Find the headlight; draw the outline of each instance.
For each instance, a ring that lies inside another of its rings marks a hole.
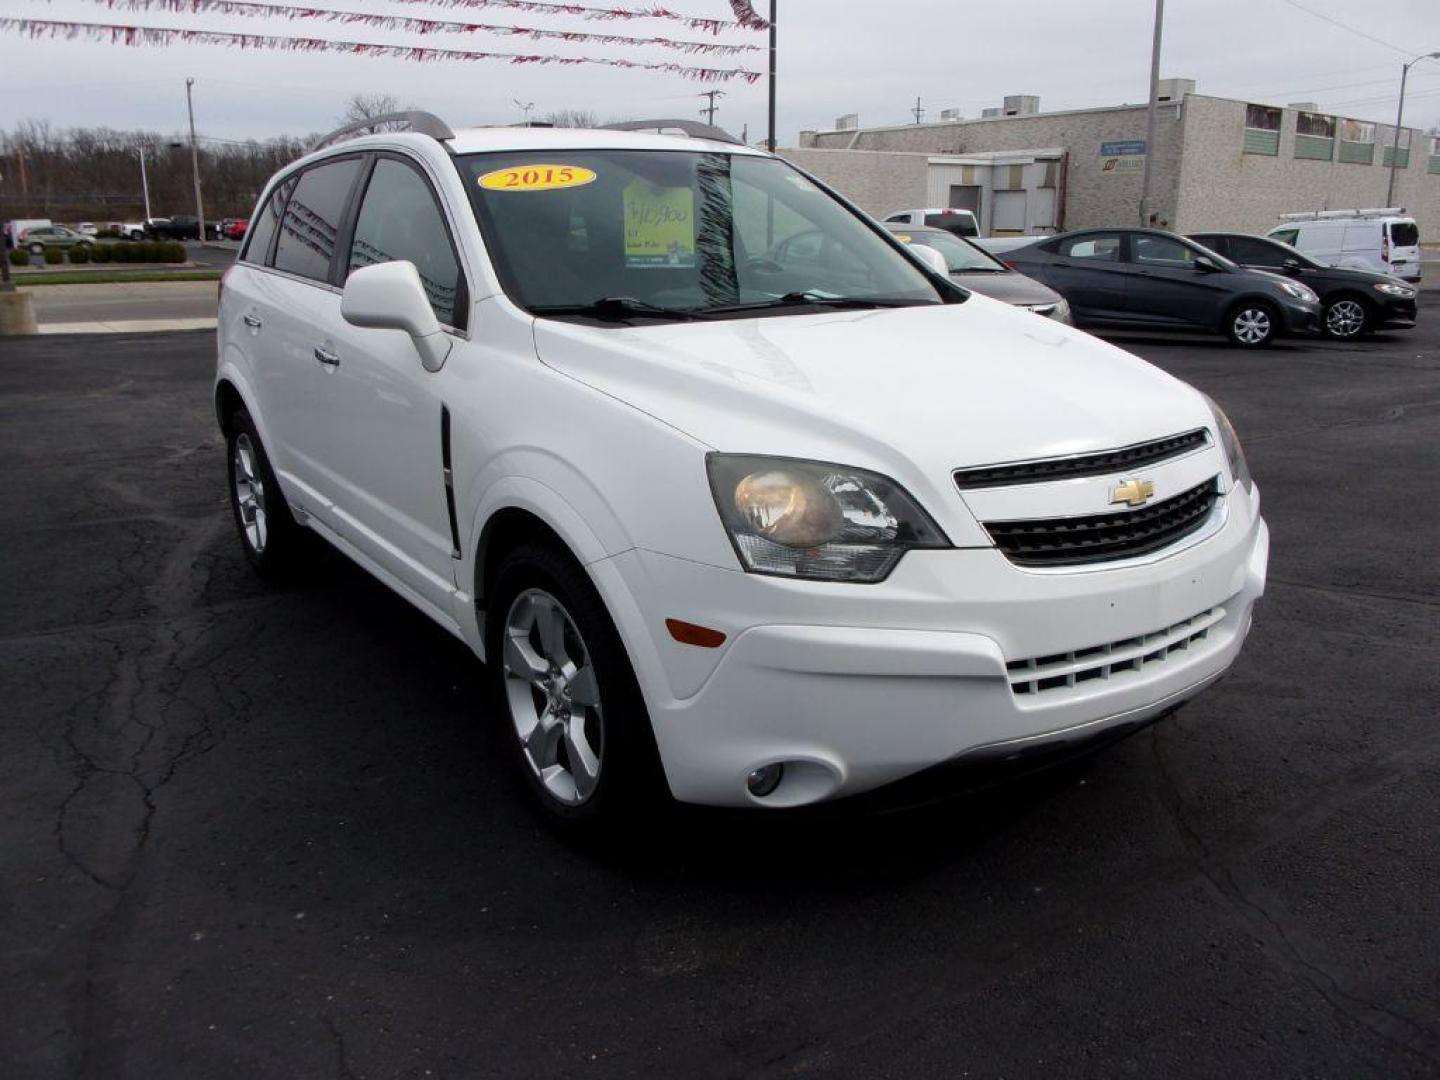
[[[909,548],[948,548],[948,539],[905,490],[888,478],[863,470],[795,459],[715,454],[706,457],[709,479],[718,510],[745,571],[817,580],[871,583],[883,580]]]
[[[1288,281],[1280,283],[1280,288],[1289,295],[1300,300],[1311,303],[1318,303],[1319,299],[1317,294],[1307,286],[1297,282]]]
[[[1387,295],[1405,299],[1414,298],[1416,294],[1415,290],[1402,285],[1386,282],[1381,282],[1374,285],[1375,290]]]
[[[1249,489],[1253,488],[1253,480],[1237,433],[1226,415],[1216,402],[1207,395],[1203,395],[1210,408],[1220,441],[1226,455],[1235,483]]]

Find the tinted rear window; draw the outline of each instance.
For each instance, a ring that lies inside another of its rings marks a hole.
[[[926,214],[924,224],[928,226],[942,229],[963,236],[975,236],[979,234],[973,219],[967,214]]]
[[[1391,242],[1396,247],[1409,247],[1419,245],[1419,234],[1417,225],[1412,222],[1391,222],[1390,227]]]
[[[327,281],[341,217],[361,163],[357,157],[311,166],[302,176],[284,212],[274,259],[274,268],[318,281]]]

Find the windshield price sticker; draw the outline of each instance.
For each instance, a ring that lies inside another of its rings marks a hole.
[[[625,264],[632,268],[661,267],[691,267],[695,265],[694,190],[689,187],[656,188],[644,180],[636,178],[624,190]]]
[[[490,172],[480,177],[478,183],[482,188],[495,191],[546,191],[581,186],[591,183],[596,179],[596,172],[580,166],[551,164],[528,164]]]

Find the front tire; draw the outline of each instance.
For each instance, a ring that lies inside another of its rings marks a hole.
[[[1248,301],[1237,305],[1228,315],[1225,326],[1227,337],[1237,347],[1252,349],[1267,347],[1273,342],[1278,330],[1278,313],[1270,304],[1260,301]]]
[[[1369,310],[1363,302],[1352,296],[1342,296],[1327,304],[1323,315],[1324,327],[1327,336],[1339,340],[1351,340],[1368,332],[1372,327],[1372,318]]]
[[[227,460],[231,509],[246,558],[258,573],[268,578],[280,578],[298,562],[302,538],[271,467],[252,418],[243,407],[232,416],[227,435]]]
[[[486,628],[487,676],[505,739],[526,786],[547,822],[570,834],[599,834],[654,801],[660,788],[658,758],[648,715],[624,646],[601,599],[582,567],[568,554],[549,544],[526,542],[504,556],[488,593]]]

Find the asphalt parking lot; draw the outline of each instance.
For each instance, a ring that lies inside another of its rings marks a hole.
[[[1284,344],[1255,356],[1206,340],[1127,338],[1122,343],[1217,397],[1243,435],[1273,533],[1271,581],[1246,652],[1225,682],[1163,723],[1082,762],[919,810],[810,822],[665,811],[622,848],[591,853],[565,847],[535,823],[506,771],[480,702],[478,664],[447,635],[336,555],[319,559],[309,581],[274,591],[249,574],[227,516],[222,446],[209,410],[214,335],[199,333],[0,341],[0,669],[7,699],[0,713],[0,1074],[13,1078],[792,1077],[1434,1076],[1440,1069],[1440,390],[1440,320],[1353,346]]]

